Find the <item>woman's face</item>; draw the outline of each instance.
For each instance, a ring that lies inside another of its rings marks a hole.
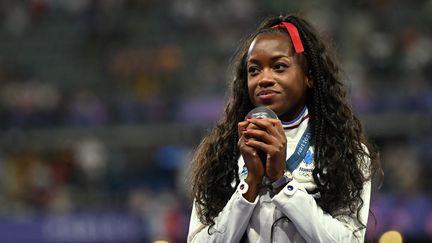
[[[247,64],[247,77],[248,91],[251,102],[256,106],[265,106],[273,110],[279,117],[282,121],[289,121],[295,118],[305,106],[306,98],[306,90],[310,82],[303,71],[299,55],[294,53],[291,41],[288,35],[273,32],[261,34],[256,37],[251,44],[248,51]]]

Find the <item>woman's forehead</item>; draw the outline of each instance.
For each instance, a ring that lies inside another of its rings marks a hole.
[[[267,54],[265,55],[283,56],[292,59],[296,62],[299,56],[295,54],[292,43],[288,35],[282,33],[276,32],[271,32],[269,33],[265,33],[261,34],[254,38],[248,49],[247,58],[248,61],[255,58],[260,55]]]

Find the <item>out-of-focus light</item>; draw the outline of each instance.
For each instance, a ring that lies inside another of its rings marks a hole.
[[[379,243],[402,243],[403,241],[402,235],[397,231],[388,231],[384,233],[380,236]]]
[[[169,241],[163,240],[157,240],[152,243],[169,243]]]

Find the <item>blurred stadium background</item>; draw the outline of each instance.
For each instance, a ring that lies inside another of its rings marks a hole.
[[[432,238],[432,203],[431,196],[432,178],[432,0],[403,1],[399,0],[330,1],[182,0],[0,0],[0,242],[153,242],[157,240],[185,242],[188,227],[191,202],[186,174],[192,150],[221,114],[228,80],[230,58],[240,39],[256,27],[259,20],[271,13],[298,12],[308,17],[334,41],[345,72],[353,106],[365,125],[371,139],[380,148],[385,177],[381,189],[374,191],[372,207],[377,222],[370,221],[367,237],[377,243],[384,232],[395,230],[401,234],[405,242],[430,242]]]

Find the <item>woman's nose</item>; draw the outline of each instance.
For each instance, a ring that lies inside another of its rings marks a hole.
[[[275,80],[272,72],[270,71],[272,70],[265,70],[262,72],[262,76],[259,81],[258,85],[262,87],[266,87],[273,86],[275,84]]]

